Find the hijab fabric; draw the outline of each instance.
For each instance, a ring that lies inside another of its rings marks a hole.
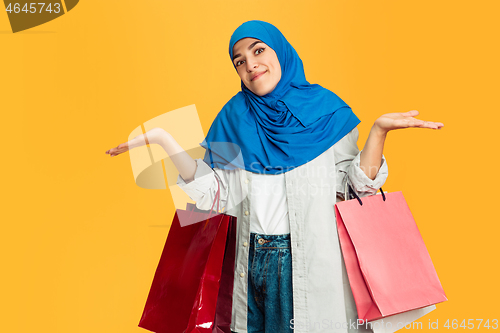
[[[253,20],[244,23],[235,30],[231,37],[229,45],[229,54],[232,62],[234,44],[241,39],[248,37],[259,39],[275,51],[281,67],[281,79],[273,91],[263,96],[257,96],[241,82],[241,90],[226,103],[213,122],[205,139],[200,145],[206,149],[204,161],[213,168],[228,169],[240,168],[254,173],[278,174],[291,170],[316,158],[342,138],[361,122],[345,102],[332,92],[316,84],[311,84],[306,80],[302,62],[296,51],[279,30],[271,24],[263,21]]]

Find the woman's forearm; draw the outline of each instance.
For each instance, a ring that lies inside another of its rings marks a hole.
[[[387,134],[387,132],[381,129],[374,125],[371,129],[370,133],[363,149],[361,153],[360,160],[360,167],[364,172],[369,179],[375,179],[381,165],[382,158],[384,145]]]
[[[162,146],[173,162],[179,172],[179,173],[186,183],[192,181],[194,177],[197,167],[197,163],[176,141],[171,134],[167,133],[162,136],[158,143]]]

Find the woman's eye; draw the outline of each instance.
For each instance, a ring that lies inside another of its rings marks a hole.
[[[254,51],[256,52],[253,54],[257,55],[261,53],[266,49],[264,48],[260,48]],[[244,63],[244,61],[242,60],[238,61],[235,64],[236,67]]]

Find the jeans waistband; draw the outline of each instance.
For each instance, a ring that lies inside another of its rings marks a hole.
[[[250,246],[257,248],[290,248],[291,241],[290,240],[290,234],[272,235],[260,234],[254,233],[250,233]]]

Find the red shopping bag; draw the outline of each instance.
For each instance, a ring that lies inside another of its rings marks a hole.
[[[350,192],[357,198],[336,203],[336,215],[339,238],[347,272],[356,305],[359,320],[370,321],[439,303],[447,300],[428,252],[413,217],[401,191],[392,193],[384,193],[381,188],[382,195],[374,195],[360,199],[350,187]]]
[[[236,217],[224,214],[212,216],[212,209],[209,213],[194,210],[194,205],[188,204],[188,210],[177,210],[164,247],[152,284],[140,322],[138,326],[157,333],[190,333],[194,332],[215,333],[230,333],[235,253],[236,229]],[[208,217],[203,221],[182,227],[179,222],[180,218],[186,219],[191,217],[200,221],[201,213]]]

